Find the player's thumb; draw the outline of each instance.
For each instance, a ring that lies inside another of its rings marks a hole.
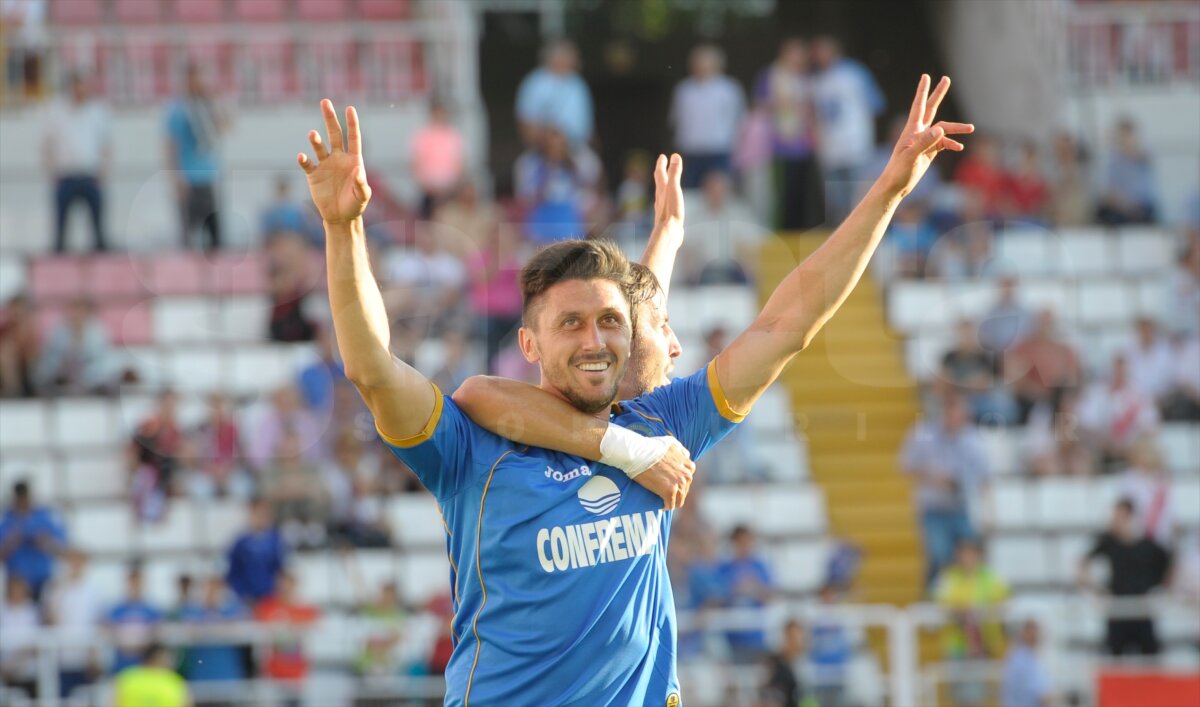
[[[939,125],[935,125],[919,135],[916,144],[919,152],[923,153],[934,147],[941,139],[945,134],[944,128]]]

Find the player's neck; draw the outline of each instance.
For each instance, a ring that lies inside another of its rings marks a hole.
[[[557,388],[543,380],[538,386],[543,390],[574,406],[573,402]],[[611,400],[610,404],[605,406],[603,409],[593,413],[584,413],[598,419],[607,421],[610,416]]]

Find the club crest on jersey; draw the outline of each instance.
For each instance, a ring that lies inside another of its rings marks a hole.
[[[544,473],[547,478],[550,478],[557,482],[563,482],[572,480],[578,478],[593,475],[591,470],[587,465],[583,465],[574,469],[567,471],[562,471],[556,470],[549,466],[547,466]]]
[[[577,494],[583,508],[594,515],[605,515],[612,512],[620,503],[621,499],[620,491],[613,481],[603,476],[596,476],[591,479],[578,490]]]

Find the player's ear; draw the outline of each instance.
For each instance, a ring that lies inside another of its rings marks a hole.
[[[518,329],[518,343],[522,353],[526,360],[532,364],[540,362],[540,356],[533,333],[528,327],[523,326]]]

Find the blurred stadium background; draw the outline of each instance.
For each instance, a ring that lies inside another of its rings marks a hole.
[[[888,157],[892,117],[904,114],[920,72],[954,77],[946,118],[977,123],[963,158],[945,154],[897,218],[867,280],[728,442],[704,460],[670,546],[681,626],[679,670],[687,705],[1198,705],[1200,692],[1200,5],[1184,2],[926,0],[912,3],[757,0],[0,0],[0,306],[0,547],[7,589],[0,610],[0,704],[113,705],[112,680],[157,640],[199,704],[383,705],[440,703],[449,606],[442,526],[434,501],[382,447],[331,351],[320,232],[294,159],[324,97],[359,106],[374,197],[367,218],[395,327],[394,351],[450,390],[471,374],[531,375],[504,336],[514,324],[513,271],[535,246],[562,230],[616,238],[636,257],[649,234],[653,155],[678,148],[688,164],[687,232],[668,306],[684,350],[677,370],[690,373],[747,324],[776,283],[823,239]],[[100,202],[101,253],[88,206]]]

